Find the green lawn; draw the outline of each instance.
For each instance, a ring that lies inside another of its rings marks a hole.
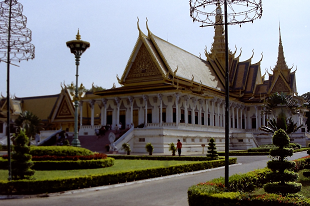
[[[176,161],[148,160],[121,160],[116,159],[114,166],[105,168],[92,169],[74,170],[58,170],[40,171],[36,171],[33,177],[38,180],[55,179],[63,177],[72,177],[89,175],[100,174],[105,174],[125,171],[134,170],[153,168],[163,166],[161,167],[166,167],[193,163],[200,162],[198,161]],[[8,170],[0,170],[0,180],[8,180]]]

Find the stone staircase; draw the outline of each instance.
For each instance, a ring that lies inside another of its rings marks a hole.
[[[112,132],[116,133],[115,132],[114,130],[110,130],[106,132],[104,136],[99,136],[99,138],[95,135],[90,135],[86,136],[80,135],[79,138],[79,142],[80,140],[81,147],[88,149],[94,152],[105,153],[110,153],[106,151],[105,145],[109,145],[110,143],[108,138],[110,133]],[[71,142],[73,137],[72,136],[68,138],[69,142]],[[115,134],[116,138],[118,138],[119,134]]]

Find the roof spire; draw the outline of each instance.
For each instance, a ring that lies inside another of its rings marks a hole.
[[[210,51],[211,53],[211,57],[216,57],[220,59],[225,59],[225,40],[224,33],[223,20],[223,16],[220,2],[218,1],[217,0],[216,7],[217,5],[216,11],[216,15],[215,20],[216,24],[214,28],[215,28],[214,41],[212,45],[212,47]]]
[[[288,68],[288,67],[285,60],[283,48],[281,36],[280,23],[279,21],[279,41],[278,56],[277,63],[274,69],[274,71],[279,70],[289,69]]]

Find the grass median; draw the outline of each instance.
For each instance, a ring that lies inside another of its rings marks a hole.
[[[116,159],[114,166],[110,167],[94,169],[90,169],[68,170],[50,170],[44,171],[36,170],[35,174],[34,174],[33,178],[37,180],[43,180],[63,178],[72,177],[77,177],[91,175],[105,174],[128,171],[144,169],[150,169],[160,167],[166,167],[182,165],[193,163],[197,163],[200,161],[173,161],[151,160],[153,161],[147,160],[128,160]],[[8,170],[0,170],[0,180],[8,180]]]

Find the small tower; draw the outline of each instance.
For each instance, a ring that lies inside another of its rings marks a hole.
[[[220,3],[217,3],[216,14],[216,24],[218,24],[219,25],[215,25],[215,30],[214,41],[212,45],[212,47],[210,51],[210,57],[213,59],[217,58],[219,61],[224,63],[225,61],[225,40],[223,24],[223,17],[221,8]],[[224,64],[223,65],[224,67]]]
[[[296,80],[295,71],[291,72],[292,68],[288,68],[288,67],[285,60],[281,36],[281,31],[279,25],[279,40],[278,55],[277,62],[273,70],[273,74],[269,76],[273,78],[268,78],[272,81],[271,84],[268,94],[272,94],[276,92],[280,92],[279,93],[283,92],[287,94],[292,95],[297,94]]]

